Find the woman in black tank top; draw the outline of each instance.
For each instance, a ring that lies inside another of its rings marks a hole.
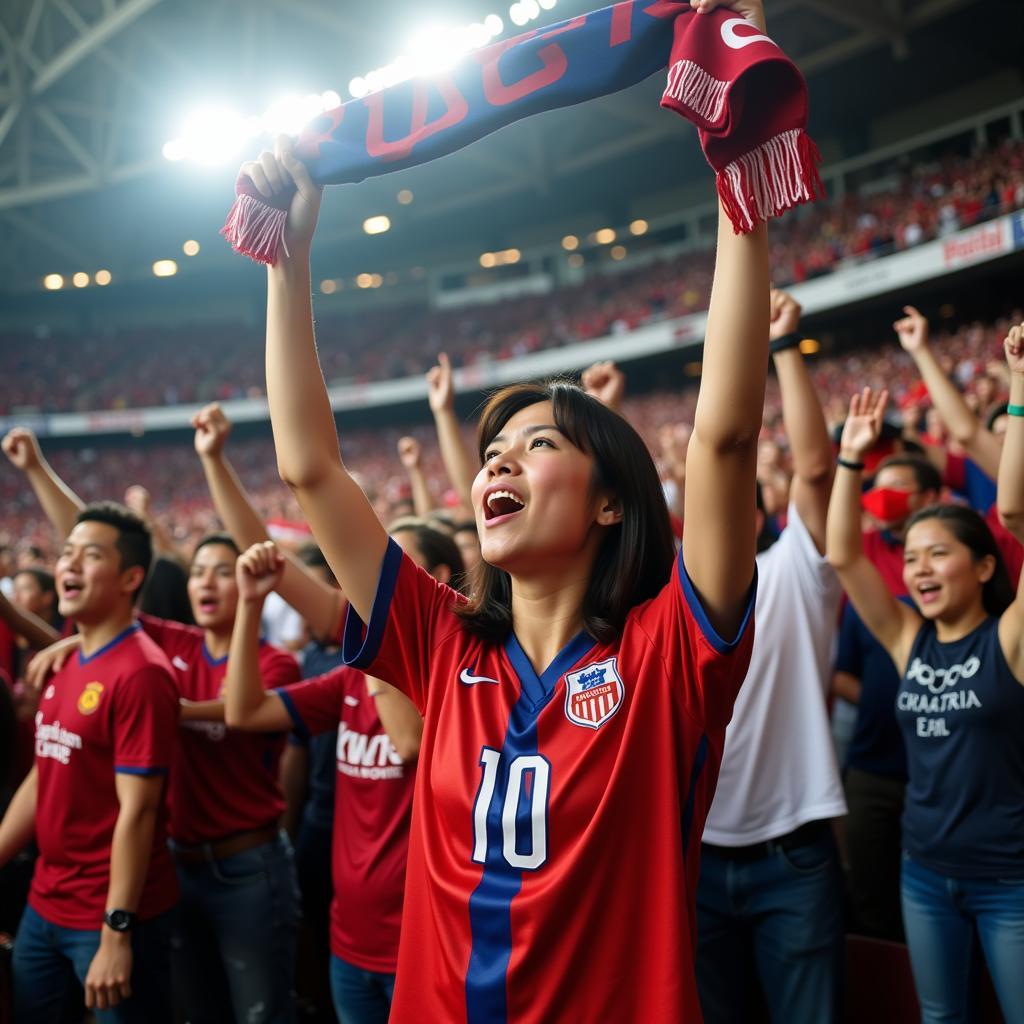
[[[827,554],[860,617],[892,658],[902,676],[896,712],[906,743],[909,779],[903,822],[902,907],[923,1023],[970,1019],[973,951],[980,942],[1007,1024],[1024,1024],[1024,764],[1024,592],[1014,592],[991,531],[977,512],[958,506],[932,506],[916,513],[908,523],[904,552],[904,581],[915,607],[898,602],[861,549],[861,459],[878,438],[888,394],[865,390],[852,398],[840,445],[839,465],[828,515]],[[1014,327],[1004,343],[1011,372],[1010,419],[999,469],[998,504],[1001,518],[1018,539],[1024,539],[1024,327]]]

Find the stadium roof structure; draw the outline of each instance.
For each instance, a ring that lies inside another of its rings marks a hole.
[[[231,197],[234,167],[198,170],[165,160],[160,152],[184,106],[214,94],[255,109],[271,88],[334,89],[347,99],[347,81],[392,58],[414,6],[407,0],[162,0],[3,0],[0,11],[0,294],[36,290],[46,272],[108,267],[123,280],[189,236],[212,242]],[[523,226],[552,222],[575,210],[626,211],[637,192],[661,190],[706,173],[693,136],[657,107],[659,84],[652,80],[631,91],[520,124],[440,162],[362,184],[333,206],[322,240],[357,255],[372,245],[400,246],[429,260],[432,250],[463,235],[489,247]],[[1019,69],[1020,0],[768,0],[771,31],[812,81],[812,130],[837,138],[838,156],[865,146],[865,120],[903,101],[919,100],[996,69]],[[403,227],[384,243],[365,238],[359,227],[364,215],[394,209],[395,192],[406,186],[417,201],[401,214]],[[507,11],[493,0],[444,0],[443,15],[471,22],[494,10],[507,20]],[[542,12],[542,25],[597,6],[587,0],[561,0],[556,10]],[[1016,18],[1017,31],[999,30],[1003,18]],[[224,246],[215,262],[227,266],[232,257]],[[970,26],[984,17],[985,30]]]

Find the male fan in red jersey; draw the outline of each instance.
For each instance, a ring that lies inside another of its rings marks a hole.
[[[12,857],[34,834],[40,851],[26,910],[17,935],[13,962],[16,1021],[32,1024],[59,1021],[72,973],[84,985],[86,1001],[101,1021],[170,1022],[169,912],[177,900],[177,885],[166,845],[165,778],[171,766],[177,733],[178,695],[167,658],[133,621],[134,603],[152,556],[149,529],[127,509],[106,502],[82,509],[58,559],[56,573],[61,613],[76,621],[83,643],[45,688],[36,717],[35,767],[20,788],[0,825],[0,865]]]

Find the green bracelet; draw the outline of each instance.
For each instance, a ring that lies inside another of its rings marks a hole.
[[[1024,417],[1024,405],[1008,404],[1006,412],[1011,416]]]

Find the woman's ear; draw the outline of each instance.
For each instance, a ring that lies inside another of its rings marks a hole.
[[[991,555],[987,555],[976,563],[979,581],[983,584],[987,583],[993,577],[996,566],[996,559]]]
[[[596,522],[602,526],[609,526],[621,523],[623,516],[620,503],[616,497],[602,498],[602,504],[598,512]]]

